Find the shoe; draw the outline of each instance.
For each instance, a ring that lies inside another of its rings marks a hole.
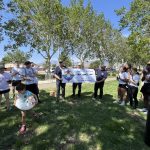
[[[144,109],[143,107],[142,112],[147,112],[148,111],[145,107]]]
[[[146,111],[142,113],[146,114],[144,115],[147,115],[148,111]]]
[[[125,106],[125,101],[121,101],[123,102],[119,105],[121,106]]]
[[[93,97],[92,100],[96,100],[97,99]]]
[[[20,134],[24,134],[26,131],[26,125],[22,125],[19,131]]]

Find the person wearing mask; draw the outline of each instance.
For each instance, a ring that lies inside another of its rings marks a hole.
[[[101,66],[101,69],[98,69],[97,72],[96,82],[94,86],[94,97],[91,99],[95,100],[97,98],[97,94],[99,88],[100,89],[100,93],[99,97],[100,101],[103,97],[103,89],[105,81],[107,77],[107,73],[106,68],[105,66]]]
[[[20,73],[21,75],[21,70],[20,65],[18,61],[15,62],[15,67],[13,67],[11,71],[12,81],[12,86],[13,98],[15,98],[15,90],[17,85],[21,83],[21,78]]]
[[[62,70],[64,67],[64,62],[61,60],[59,60],[59,65],[55,68],[54,75],[55,79],[56,77],[56,100],[59,101],[60,97],[60,87],[62,91],[62,98],[64,101],[65,97],[65,88],[66,84],[64,83],[62,83]]]
[[[12,74],[5,72],[5,68],[6,69],[3,64],[0,64],[0,107],[1,105],[2,96],[3,94],[6,100],[6,109],[9,111],[11,109],[10,105],[9,94],[10,90],[9,85],[11,82],[11,75]]]
[[[78,96],[80,99],[81,93],[82,83],[73,83],[72,86],[73,92],[72,97],[76,96],[75,95],[76,88],[78,87]],[[80,62],[77,66],[77,69],[81,69],[81,65]]]

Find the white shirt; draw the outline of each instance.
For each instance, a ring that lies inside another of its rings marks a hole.
[[[20,74],[21,74],[21,68],[16,67],[12,68],[11,72],[12,74],[16,74],[16,75],[12,75],[12,80],[15,80],[16,81],[16,80],[21,80],[21,77]],[[16,73],[17,73],[17,74]]]
[[[4,91],[10,89],[9,86],[8,82],[6,82],[11,80],[11,74],[6,72],[2,73],[4,74],[0,74],[0,91]]]
[[[25,82],[26,85],[34,84],[35,82],[35,75],[36,73],[34,69],[32,68],[22,68],[21,76],[22,75],[24,77],[28,78],[29,80],[26,79]]]
[[[123,72],[119,73],[119,81],[118,79],[120,85],[121,84],[128,84],[120,79],[122,79],[125,80],[123,79],[128,79],[128,72]]]
[[[135,87],[138,87],[138,84],[140,80],[140,75],[136,74],[135,73],[132,77],[131,75],[131,79],[134,83],[135,81],[135,84],[131,82],[128,84]]]
[[[32,67],[35,73],[37,74],[39,69],[40,68]],[[38,84],[38,79],[35,75],[34,82],[34,83]]]

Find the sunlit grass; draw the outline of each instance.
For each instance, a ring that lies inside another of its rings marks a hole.
[[[49,96],[50,89],[45,90],[41,90],[40,97],[43,102],[33,109],[39,114],[39,118],[33,118],[28,111],[27,113],[27,131],[25,135],[18,135],[18,132],[21,121],[21,116],[19,110],[15,108],[10,112],[6,112],[4,103],[2,103],[2,108],[0,111],[0,149],[31,150],[98,150],[148,150],[149,148],[145,145],[143,141],[144,131],[144,121],[146,116],[136,110],[132,110],[129,106],[123,107],[113,103],[117,97],[117,81],[113,81],[109,82],[106,82],[104,90],[104,97],[101,103],[92,100],[92,97],[94,86],[93,84],[83,84],[82,91],[82,95],[80,99],[77,97],[71,99],[72,91],[72,84],[67,85],[66,90],[66,100],[56,103],[55,98]]]

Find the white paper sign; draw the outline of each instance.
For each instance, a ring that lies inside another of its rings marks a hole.
[[[90,82],[94,82],[96,81],[96,77],[94,69],[74,69],[70,68],[68,69],[63,69],[62,72],[62,83],[75,83]]]

